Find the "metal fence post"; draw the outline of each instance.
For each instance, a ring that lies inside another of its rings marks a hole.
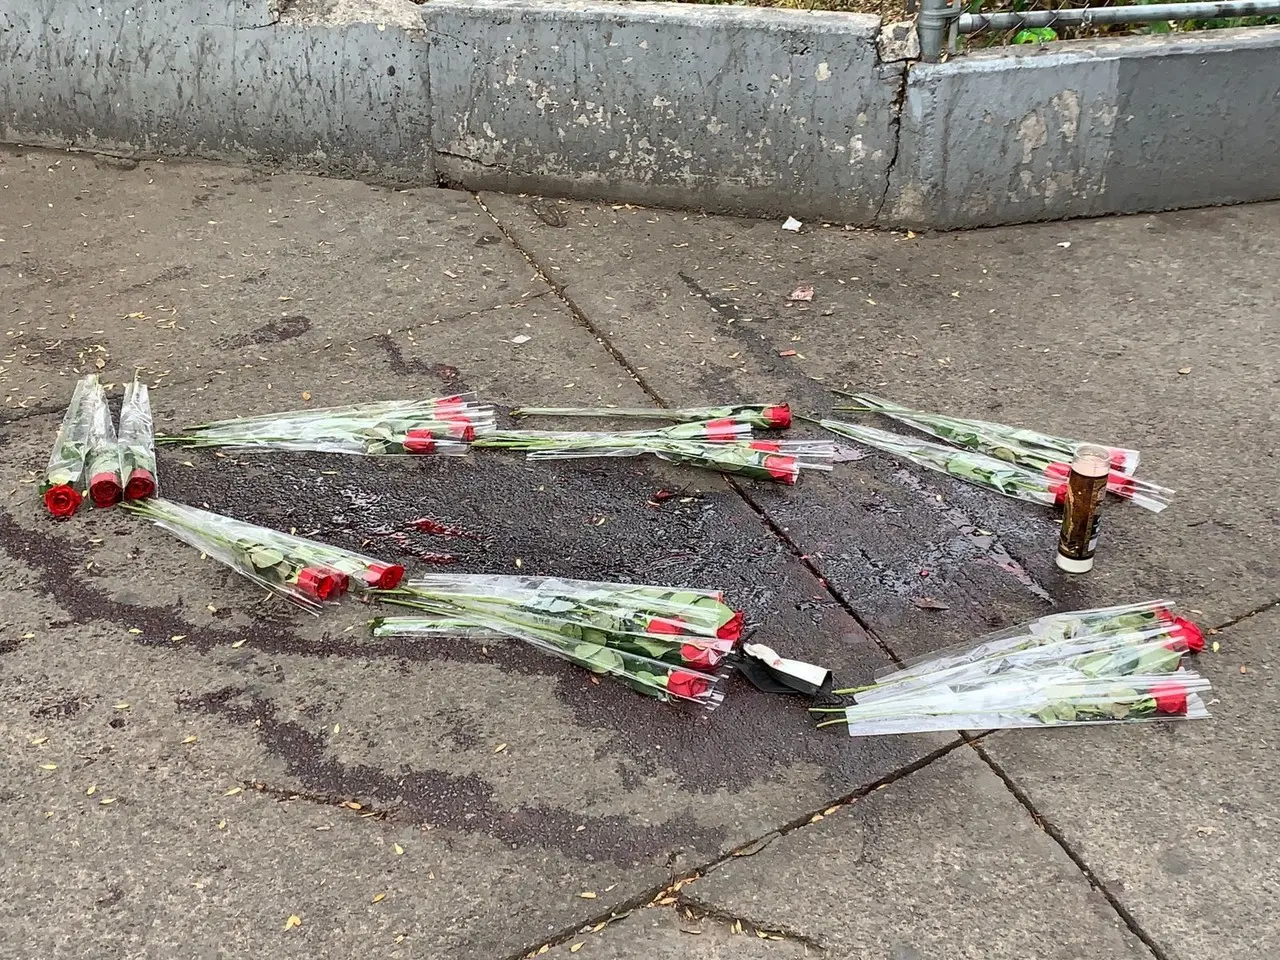
[[[948,0],[921,0],[917,23],[922,59],[927,62],[938,62],[944,49],[949,22]]]

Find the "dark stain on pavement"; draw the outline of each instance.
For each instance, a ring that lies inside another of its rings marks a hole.
[[[284,342],[302,336],[311,330],[312,324],[308,317],[301,315],[293,315],[270,321],[247,333],[220,338],[216,344],[223,349],[233,349],[256,345],[264,345]]]
[[[379,798],[383,804],[398,798],[401,813],[392,813],[393,820],[402,816],[417,824],[465,833],[481,833],[513,845],[547,847],[584,860],[607,860],[625,865],[657,862],[670,851],[691,848],[700,852],[719,850],[727,840],[721,829],[692,828],[688,823],[669,825],[642,824],[622,816],[591,816],[543,805],[504,806],[495,800],[493,787],[475,775],[409,770],[393,775],[364,764],[344,765],[327,755],[323,738],[277,716],[274,704],[242,688],[228,687],[196,697],[179,700],[179,710],[217,715],[241,727],[251,727],[261,741],[309,791],[342,802],[340,798]]]
[[[382,334],[370,338],[370,341],[384,351],[393,372],[402,375],[430,375],[436,377],[447,389],[462,392],[469,392],[471,388],[462,377],[459,370],[451,365],[439,363],[427,363],[415,358],[405,358],[400,344],[390,335]]]

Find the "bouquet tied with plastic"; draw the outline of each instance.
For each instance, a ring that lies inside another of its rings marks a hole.
[[[89,375],[77,381],[69,404],[62,421],[40,485],[40,491],[47,510],[55,518],[64,519],[74,515],[82,502],[96,392],[99,388],[97,375]]]
[[[635,418],[665,420],[678,423],[706,422],[714,425],[741,424],[762,429],[787,429],[792,423],[791,409],[787,403],[775,404],[745,404],[692,408],[664,409],[600,407],[592,408],[572,407],[524,407],[513,410],[512,417],[539,416],[608,418]]]
[[[344,549],[159,498],[126,502],[123,507],[151,521],[157,526],[261,586],[311,612],[317,612],[323,603],[338,600],[351,588],[359,590],[391,589],[398,585],[405,571],[400,565],[390,564]]]
[[[121,410],[119,434],[119,459],[124,486],[123,495],[126,500],[136,500],[154,496],[157,491],[157,471],[153,420],[149,402],[149,392],[146,384],[136,380],[126,386]]]
[[[476,402],[470,394],[410,401],[388,401],[348,406],[291,411],[253,417],[217,421],[188,428],[181,434],[158,437],[159,442],[204,447],[323,452],[362,455],[466,455],[472,440],[495,427],[495,418],[492,406]]]
[[[949,648],[882,673],[869,686],[833,691],[855,699],[849,705],[813,707],[815,713],[826,716],[818,725],[847,724],[851,735],[1044,726],[1207,717],[1203,696],[1210,684],[1187,666],[1189,657],[1204,649],[1203,634],[1194,623],[1178,615],[1166,600],[1145,603],[1051,615],[986,636],[979,643]]]
[[[745,421],[723,420],[679,423],[660,429],[610,432],[500,431],[477,440],[475,446],[525,450],[530,460],[608,457],[630,457],[651,454],[667,461],[754,478],[794,484],[803,470],[830,471],[835,449],[830,442],[818,440],[760,440],[752,438],[751,425]]]
[[[406,582],[400,589],[377,593],[377,599],[422,611],[418,616],[381,617],[373,621],[374,636],[416,635],[510,637],[601,675],[613,676],[639,692],[667,701],[689,701],[711,710],[723,700],[722,682],[728,671],[728,658],[741,638],[743,615],[726,604],[722,593],[661,586],[585,581],[548,577],[477,575],[435,575]]]
[[[965,450],[1017,465],[1055,480],[1067,480],[1070,470],[1070,464],[1080,447],[1090,445],[1103,447],[1110,453],[1111,469],[1108,479],[1109,492],[1136,505],[1157,513],[1166,508],[1174,491],[1134,476],[1140,460],[1140,451],[1104,444],[1093,444],[985,420],[954,417],[913,409],[867,393],[846,394],[857,403],[838,406],[837,410],[853,412],[872,412],[885,416]]]

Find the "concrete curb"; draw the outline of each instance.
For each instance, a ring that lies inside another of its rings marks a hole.
[[[367,0],[337,4],[315,0],[129,0],[0,0],[0,139],[49,146],[67,146],[132,154],[186,156],[275,164],[333,175],[412,183],[433,182],[435,175],[430,144],[425,31],[414,5],[405,0]]]
[[[915,64],[910,71],[902,112],[899,151],[883,215],[884,222],[907,226],[966,227],[1276,199],[1280,194],[1280,27],[1059,44],[981,51],[940,64]]]
[[[502,189],[749,214],[891,226],[959,227],[1280,198],[1280,28],[983,51],[940,64],[912,64],[911,32],[866,16],[739,7],[559,0],[434,0],[421,8],[405,0],[134,0],[125,6],[94,0],[0,0],[0,140],[145,155],[178,155],[263,163],[404,184],[444,182],[474,189]]]

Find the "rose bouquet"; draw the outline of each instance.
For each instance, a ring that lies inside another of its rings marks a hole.
[[[84,469],[89,481],[89,495],[96,508],[107,508],[119,503],[123,496],[120,453],[115,429],[105,392],[101,384],[95,381],[89,402],[91,411],[88,452]]]
[[[1211,688],[1208,680],[1191,671],[1118,677],[1087,677],[1069,669],[995,677],[987,684],[933,698],[920,697],[853,704],[843,709],[843,716],[820,722],[819,726],[847,722],[850,736],[929,732],[963,729],[995,729],[1201,718],[1209,716],[1202,697]]]
[[[848,394],[836,391],[857,401],[856,405],[843,405],[836,408],[843,411],[879,413],[959,447],[1011,462],[1056,479],[1067,479],[1070,464],[1082,442],[989,421],[951,417],[912,409],[866,393]],[[1102,444],[1110,453],[1112,469],[1108,479],[1109,492],[1149,510],[1159,512],[1165,509],[1174,491],[1133,477],[1140,459],[1139,451]]]
[[[79,380],[74,388],[71,400],[63,419],[40,486],[40,490],[47,510],[55,518],[64,519],[74,515],[82,502],[92,416],[98,382],[96,375],[90,375]]]
[[[154,442],[153,420],[149,403],[149,392],[146,384],[136,380],[126,386],[120,417],[119,444],[122,477],[124,481],[124,499],[136,500],[154,496],[157,490],[156,477],[157,472]]]
[[[955,478],[996,491],[1012,498],[1052,506],[1065,501],[1068,479],[1055,473],[1036,472],[1005,460],[968,450],[959,450],[928,441],[914,439],[874,428],[827,419],[817,421],[825,429],[863,444],[899,457],[924,468],[946,473]]]
[[[158,437],[159,442],[201,447],[224,447],[326,452],[367,455],[466,455],[471,441],[495,426],[493,408],[460,395],[415,401],[373,403],[345,407],[292,411],[256,417],[218,421],[189,428],[179,435]]]
[[[476,446],[493,446],[527,450],[529,459],[559,459],[601,457],[628,457],[651,454],[668,461],[755,478],[795,484],[802,470],[830,470],[834,449],[830,442],[806,440],[784,441],[752,440],[749,424],[725,420],[679,424],[656,430],[611,432],[583,432],[501,431],[476,441]]]
[[[903,683],[966,664],[1002,657],[1022,651],[1112,635],[1130,636],[1155,632],[1168,634],[1170,643],[1183,652],[1199,653],[1205,648],[1203,633],[1195,623],[1178,615],[1172,603],[1164,599],[1137,603],[1051,614],[986,635],[976,643],[957,644],[905,662],[899,667],[886,667],[877,673],[877,682]]]
[[[741,637],[743,615],[726,605],[722,593],[664,587],[532,577],[438,575],[408,582],[401,589],[377,594],[384,601],[421,610],[429,616],[379,618],[372,623],[375,636],[406,634],[501,635],[523,640],[542,650],[596,672],[615,676],[639,691],[659,698],[694,701],[711,710],[721,701],[725,661]]]
[[[1203,650],[1203,634],[1193,622],[1177,616],[1166,601],[1050,615],[985,637],[974,646],[949,648],[880,675],[872,685],[833,691],[837,695],[855,697],[853,705],[812,707],[815,713],[835,715],[819,724],[849,723],[851,735],[967,728],[989,728],[1206,715],[1198,695],[1209,685],[1186,667],[1186,656]]]
[[[526,407],[513,410],[511,415],[517,417],[539,415],[566,417],[629,417],[664,420],[687,423],[703,421],[740,423],[763,429],[786,429],[791,425],[792,415],[788,403],[778,404],[749,404],[677,409],[609,408],[572,408]]]
[[[339,548],[159,498],[124,503],[125,507],[263,587],[315,613],[323,602],[336,601],[352,586],[363,591],[395,588],[404,574],[403,568]]]

